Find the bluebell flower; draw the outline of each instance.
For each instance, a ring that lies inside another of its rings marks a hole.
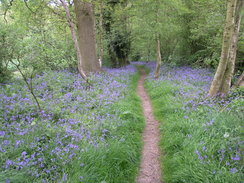
[[[231,168],[230,171],[233,175],[234,174],[238,172],[239,171],[235,168]]]

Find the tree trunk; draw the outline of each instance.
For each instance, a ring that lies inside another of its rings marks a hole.
[[[153,77],[158,78],[159,77],[161,64],[161,53],[160,46],[161,48],[160,43],[160,37],[158,34],[157,39],[157,63],[155,72],[155,76]]]
[[[80,74],[83,78],[84,79],[87,81],[87,77],[81,65],[82,65],[82,60],[83,62],[79,46],[74,24],[72,21],[69,9],[65,1],[64,0],[60,0],[60,3],[61,1],[63,7],[64,7],[66,14],[67,21],[70,28],[71,34],[72,34],[72,38],[74,43],[74,47],[76,51],[77,58],[78,64],[78,70]]]
[[[235,15],[235,23],[234,30],[232,38],[231,45],[229,52],[229,55],[227,67],[225,72],[223,80],[221,90],[220,88],[220,93],[225,94],[226,94],[229,92],[231,85],[231,80],[233,76],[235,67],[236,55],[237,50],[238,36],[240,29],[240,25],[242,16],[241,12],[244,4],[244,0],[237,0],[237,5]]]
[[[81,0],[74,0],[76,19],[77,17],[77,28],[79,39],[79,46],[82,58],[82,61],[81,66],[85,72],[87,74],[91,72],[100,72],[101,68],[98,59],[97,59],[95,35],[95,23],[94,16],[93,7],[92,3],[86,1],[82,2]]]
[[[221,89],[224,77],[225,71],[227,67],[229,55],[229,51],[231,46],[233,33],[234,29],[235,17],[235,12],[237,1],[238,0],[227,0],[227,13],[225,23],[225,28],[223,38],[222,49],[220,61],[216,72],[209,91],[209,95],[212,96],[219,94]]]
[[[156,34],[156,42],[157,46],[156,44],[157,51],[156,49],[157,56],[157,60],[155,72],[154,78],[157,79],[159,77],[161,64],[161,59],[162,61],[161,54],[161,46],[160,39],[160,35],[157,31],[155,34]],[[156,26],[159,22],[159,9],[157,6],[156,15]],[[157,0],[158,5],[160,3],[159,0]]]
[[[103,31],[104,33],[103,28],[103,7],[104,5],[103,0],[101,2],[100,12],[99,23],[100,34],[99,37],[99,47],[100,51],[99,56],[99,62],[100,66],[102,66],[102,62],[104,53],[103,42]]]

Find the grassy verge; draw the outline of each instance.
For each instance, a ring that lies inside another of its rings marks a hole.
[[[161,139],[160,147],[164,153],[162,160],[163,172],[165,182],[170,183],[198,183],[202,182],[207,183],[240,183],[243,179],[243,161],[241,158],[241,149],[243,149],[241,134],[241,124],[243,121],[243,107],[244,103],[243,98],[229,96],[225,99],[217,100],[213,102],[212,99],[205,99],[197,96],[193,101],[193,96],[184,93],[186,92],[190,93],[198,88],[188,85],[182,85],[177,79],[173,80],[165,76],[164,79],[155,80],[148,78],[145,86],[152,100],[153,105],[156,118],[160,121]]]

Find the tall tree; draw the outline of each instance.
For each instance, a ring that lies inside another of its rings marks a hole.
[[[77,21],[77,29],[79,40],[79,46],[82,58],[81,67],[84,71],[87,74],[91,72],[97,72],[101,71],[101,69],[97,56],[96,48],[95,31],[95,20],[94,16],[93,5],[91,2],[87,1],[78,0],[74,0],[75,12],[76,17]]]
[[[156,63],[157,61],[156,66],[155,73],[154,77],[157,79],[159,77],[161,64],[162,60],[161,62],[162,59],[161,54],[161,46],[160,41],[160,37],[158,34],[157,38],[156,43],[157,41],[157,59]]]
[[[232,36],[231,45],[229,52],[228,62],[226,70],[224,74],[222,87],[220,92],[224,94],[228,93],[229,90],[231,86],[231,80],[233,76],[235,68],[236,59],[237,47],[238,40],[238,36],[240,29],[242,14],[241,12],[244,5],[244,0],[237,0],[237,5],[235,15],[235,20],[234,31]]]
[[[74,46],[76,51],[78,64],[78,70],[81,76],[86,80],[87,80],[87,77],[84,71],[82,66],[82,62],[83,62],[81,53],[80,48],[78,43],[78,39],[76,33],[75,26],[72,20],[70,12],[68,7],[65,1],[64,0],[60,0],[62,4],[63,8],[64,7],[66,14],[67,21],[69,25],[72,36],[73,42],[74,42]]]
[[[210,88],[209,93],[210,96],[214,96],[218,94],[224,95],[228,92],[230,88],[230,84],[233,73],[235,63],[236,55],[236,51],[237,39],[240,27],[241,12],[243,5],[243,0],[227,0],[227,11],[226,16],[224,33],[223,37],[222,50],[219,64],[213,80]]]

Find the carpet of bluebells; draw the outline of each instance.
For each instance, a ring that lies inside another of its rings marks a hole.
[[[226,97],[220,98],[211,98],[207,95],[211,82],[213,78],[214,72],[208,69],[193,68],[187,67],[177,67],[164,64],[161,69],[161,75],[156,81],[153,77],[153,72],[148,76],[146,85],[149,93],[153,101],[157,117],[162,121],[161,129],[162,131],[162,147],[166,153],[163,162],[166,182],[209,182],[214,183],[220,182],[231,183],[235,182],[238,183],[242,181],[243,175],[243,144],[243,139],[241,139],[241,130],[243,125],[244,117],[243,109],[244,101],[243,97],[244,91],[243,89],[232,90]],[[153,71],[155,67],[155,63],[148,63],[147,66]]]
[[[139,99],[135,96],[128,101],[128,96],[134,95],[130,84],[137,70],[132,66],[121,69],[108,69],[103,73],[91,75],[89,79],[91,86],[84,82],[79,75],[66,71],[51,71],[36,76],[33,80],[33,88],[42,109],[39,111],[33,98],[22,79],[16,79],[11,83],[0,86],[0,182],[85,182],[89,183],[102,182],[133,182],[136,172],[136,168],[139,164],[140,140],[140,135],[143,128],[143,122]],[[206,95],[213,77],[213,72],[207,69],[184,67],[177,67],[164,64],[161,69],[161,75],[156,81],[153,77],[153,72],[150,72],[145,85],[153,102],[156,116],[162,123],[160,127],[162,134],[160,145],[164,152],[163,163],[164,178],[166,182],[183,182],[187,183],[209,182],[213,183],[222,182],[228,183],[241,182],[243,175],[243,142],[241,138],[241,128],[244,117],[243,108],[244,104],[243,97],[243,89],[233,90],[225,98],[211,98]],[[137,62],[137,64],[144,65],[154,71],[155,62],[143,63]],[[125,177],[134,171],[130,178]]]
[[[88,168],[81,157],[85,153],[91,149],[95,149],[102,145],[106,147],[107,139],[111,139],[118,140],[116,134],[110,132],[122,126],[124,122],[119,111],[113,110],[110,107],[115,103],[122,100],[128,93],[128,86],[130,83],[130,77],[137,71],[132,65],[122,69],[108,69],[103,73],[93,75],[89,77],[90,87],[85,83],[78,74],[65,71],[48,72],[36,76],[33,80],[33,84],[34,92],[40,103],[42,110],[39,111],[33,98],[23,80],[17,79],[13,82],[6,85],[1,85],[0,94],[0,182],[66,182],[69,178],[66,169],[74,164],[79,165],[80,173],[82,169]],[[77,174],[77,178],[75,182],[82,182],[86,177]]]

